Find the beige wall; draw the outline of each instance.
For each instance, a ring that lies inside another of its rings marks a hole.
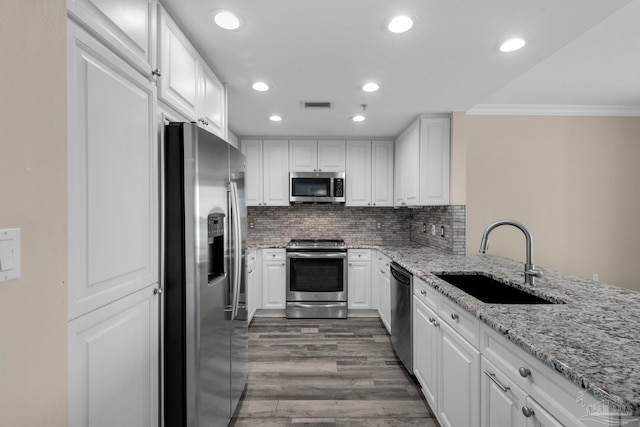
[[[466,116],[467,167],[466,172],[467,226],[467,253],[476,253],[484,227],[495,221],[504,218],[517,220],[525,224],[534,237],[534,264],[590,278],[596,272],[603,282],[640,290],[640,271],[637,267],[640,257],[640,118],[512,116]],[[521,232],[511,227],[502,227],[493,232],[490,238],[489,253],[524,261],[525,243]]]
[[[67,317],[66,166],[66,3],[62,0],[1,0],[0,8],[0,118],[0,228],[21,228],[21,279],[0,284],[0,425],[13,427],[30,426],[67,426]]]

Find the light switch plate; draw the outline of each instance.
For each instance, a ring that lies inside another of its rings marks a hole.
[[[20,278],[20,229],[0,229],[0,283]]]

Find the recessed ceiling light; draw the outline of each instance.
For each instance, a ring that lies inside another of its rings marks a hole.
[[[512,38],[501,43],[499,47],[499,51],[506,53],[515,51],[520,49],[525,46],[527,42],[526,39],[518,37],[519,38]]]
[[[362,115],[356,115],[352,117],[352,121],[357,122],[361,122],[365,120],[365,117]]]
[[[407,31],[412,28],[413,24],[413,20],[411,17],[404,15],[400,15],[395,17],[389,22],[387,27],[390,32],[395,33],[402,33]]]
[[[362,86],[362,90],[366,92],[374,92],[378,90],[379,89],[379,85],[373,82],[368,82]]]
[[[269,121],[270,120],[274,122],[278,122],[282,121],[282,117],[278,115],[273,115],[269,117]]]
[[[234,30],[238,29],[241,25],[241,21],[239,17],[235,14],[227,10],[217,10],[213,12],[214,16],[214,22],[221,28],[228,30]]]
[[[262,92],[263,92],[267,91],[271,89],[271,86],[268,84],[262,81],[257,81],[253,83],[252,84],[252,88],[257,91]]]

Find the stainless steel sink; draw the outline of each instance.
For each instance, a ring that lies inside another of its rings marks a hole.
[[[489,276],[484,273],[449,273],[443,272],[433,274],[450,284],[485,303],[496,304],[554,304],[559,303],[545,299],[520,289],[514,287],[506,283]]]

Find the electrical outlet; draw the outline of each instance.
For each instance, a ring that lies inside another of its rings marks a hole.
[[[254,221],[250,221],[249,224],[249,228],[251,229],[255,229],[255,223]]]
[[[423,233],[426,233],[427,231],[427,224],[425,223],[423,223]]]
[[[596,273],[594,273],[593,276],[593,281],[597,283],[599,282],[599,275]]]
[[[377,223],[377,229],[380,229],[381,227],[381,223]]]
[[[431,233],[434,237],[436,234],[436,227],[437,226],[433,225],[431,227]]]

